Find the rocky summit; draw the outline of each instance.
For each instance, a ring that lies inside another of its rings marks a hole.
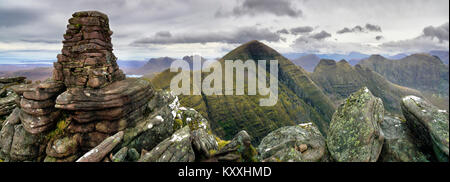
[[[239,132],[233,141],[224,141],[212,134],[209,122],[202,115],[192,108],[181,107],[178,98],[169,92],[154,90],[148,80],[135,78],[126,78],[116,63],[116,58],[112,52],[111,36],[112,32],[109,28],[108,16],[96,11],[75,12],[70,19],[64,39],[62,53],[57,56],[58,60],[54,63],[53,78],[44,81],[32,83],[26,82],[24,77],[10,78],[1,78],[1,108],[0,157],[1,161],[86,162],[163,161],[179,162],[186,161],[248,161],[256,159],[256,153],[251,144],[251,137],[244,131]]]
[[[108,17],[103,13],[95,11],[75,12],[70,19],[64,38],[62,50],[54,64],[53,77],[44,81],[30,82],[24,77],[0,78],[0,162],[32,161],[37,162],[341,162],[421,162],[448,161],[449,149],[448,123],[449,117],[447,110],[441,110],[424,99],[420,92],[392,84],[381,75],[359,65],[353,67],[345,61],[321,60],[314,73],[308,73],[285,58],[271,48],[258,41],[251,41],[236,48],[219,61],[240,59],[245,60],[279,60],[280,99],[273,107],[259,107],[255,101],[261,96],[208,96],[202,95],[178,97],[165,89],[173,75],[167,70],[158,75],[152,81],[142,78],[126,78],[117,64],[114,56]],[[340,104],[335,110],[335,104]]]

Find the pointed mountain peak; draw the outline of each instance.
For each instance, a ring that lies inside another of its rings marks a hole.
[[[341,59],[338,63],[345,64],[349,64],[345,59]]]
[[[318,67],[321,66],[329,66],[336,65],[336,61],[329,59],[321,59],[319,62]]]
[[[223,59],[227,60],[228,59],[233,59],[231,60],[238,59],[246,60],[250,59],[257,60],[262,59],[267,60],[271,58],[274,58],[278,56],[282,56],[278,52],[261,42],[256,40],[252,40],[236,48],[224,56]]]
[[[378,54],[374,54],[370,56],[369,59],[386,59],[386,58]]]

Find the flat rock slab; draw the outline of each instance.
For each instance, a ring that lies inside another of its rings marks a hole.
[[[50,99],[56,96],[63,91],[65,87],[63,83],[50,80],[44,82],[31,84],[27,84],[17,85],[11,86],[11,89],[19,95],[22,95],[27,99],[42,101]]]
[[[25,81],[26,77],[0,77],[0,83],[12,83],[16,82],[21,83]]]
[[[103,88],[99,89],[93,89],[71,88],[66,91],[57,97],[56,103],[55,107],[66,110],[82,111],[103,110],[101,109],[120,107],[131,103],[143,99],[150,97],[149,93],[153,93],[149,82],[141,79],[129,78],[124,80],[115,82]]]

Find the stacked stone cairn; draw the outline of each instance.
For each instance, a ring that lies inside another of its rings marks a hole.
[[[38,156],[46,156],[44,161],[74,161],[87,151],[97,146],[104,140],[129,126],[133,126],[144,114],[147,109],[146,105],[154,93],[148,81],[134,78],[126,78],[123,72],[119,68],[116,62],[116,58],[112,52],[111,36],[112,32],[109,28],[109,21],[107,15],[96,11],[75,12],[69,20],[63,43],[62,53],[57,55],[57,60],[54,64],[53,77],[41,83],[19,85],[12,88],[18,96],[16,102],[19,107],[4,122],[10,121],[7,130],[1,132],[0,141],[10,141],[15,145],[5,142],[4,146],[0,146],[3,152],[1,157],[13,161],[33,160],[42,161]],[[21,157],[13,157],[13,148],[22,149],[32,148],[33,152]],[[17,143],[14,138],[19,134],[30,136],[28,142],[19,142],[25,137],[20,137]],[[35,142],[45,145],[33,146],[28,143]]]

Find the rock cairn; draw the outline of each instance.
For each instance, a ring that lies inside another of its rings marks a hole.
[[[127,78],[117,65],[116,58],[112,52],[111,36],[112,32],[109,28],[108,18],[105,14],[95,11],[84,11],[74,13],[70,19],[64,38],[62,52],[56,56],[58,61],[54,63],[53,78],[40,83],[27,84],[13,86],[12,89],[18,96],[15,102],[19,107],[7,119],[8,125],[0,139],[5,142],[2,157],[12,161],[35,160],[42,161],[38,157],[45,156],[45,161],[75,161],[85,152],[99,145],[103,140],[128,127],[133,127],[145,114],[149,100],[153,97],[154,93],[149,82],[141,79]],[[39,141],[42,145],[31,146],[34,152],[22,154],[13,148],[25,148],[22,135],[31,138],[28,143]],[[12,140],[13,146],[6,145]]]
[[[64,131],[66,135],[50,142],[47,148],[47,155],[55,161],[76,158],[73,156],[91,149],[99,144],[108,137],[132,125],[143,116],[148,102],[153,95],[153,90],[148,81],[132,78],[127,79],[116,63],[116,58],[112,52],[111,36],[112,32],[109,28],[108,18],[105,14],[95,11],[84,11],[74,13],[70,19],[64,39],[62,53],[57,56],[58,60],[54,65],[53,79],[62,82],[68,89],[58,96],[55,102],[55,107],[67,113],[67,127]],[[63,145],[71,143],[78,148]],[[55,151],[59,147],[61,151]]]
[[[96,11],[83,11],[74,13],[70,19],[64,37],[62,53],[57,56],[58,61],[54,63],[54,68],[53,79],[57,81],[63,81],[68,88],[77,87],[86,88],[101,88],[116,81],[124,80],[125,76],[116,63],[116,58],[112,52],[111,36],[113,32],[109,28],[109,21],[107,15]]]

